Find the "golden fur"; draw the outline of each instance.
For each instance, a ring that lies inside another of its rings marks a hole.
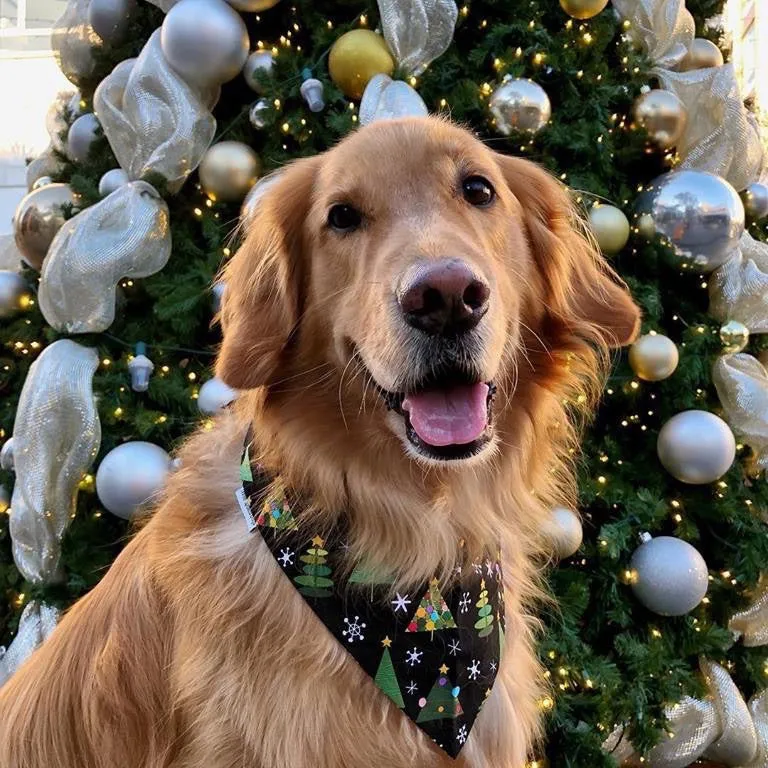
[[[575,502],[571,463],[578,440],[574,412],[595,402],[609,348],[632,340],[638,324],[638,311],[578,225],[565,190],[548,174],[524,160],[494,154],[467,132],[442,120],[415,119],[377,123],[352,135],[328,153],[292,164],[267,194],[240,250],[225,269],[224,339],[217,374],[243,392],[234,408],[188,441],[162,501],[98,586],[70,610],[49,640],[0,692],[0,767],[5,768],[435,768],[446,766],[520,768],[537,733],[541,677],[533,649],[537,557],[545,550],[539,528],[553,504]],[[258,534],[248,535],[234,500],[243,435],[251,424],[259,458],[314,501],[314,514],[325,523],[345,509],[352,527],[352,557],[372,553],[398,572],[399,584],[415,583],[450,572],[460,555],[456,542],[465,538],[470,555],[502,545],[507,593],[507,648],[497,682],[459,759],[453,762],[392,704],[321,625],[268,554]],[[408,452],[395,417],[387,413],[370,377],[386,388],[406,387],[418,362],[416,344],[391,308],[392,282],[416,259],[458,255],[487,277],[494,293],[483,325],[480,366],[500,387],[494,405],[495,439],[490,448],[468,462],[426,463]],[[480,173],[493,183],[499,199],[488,209],[471,208],[456,191],[460,174]],[[351,201],[366,214],[366,227],[352,236],[340,236],[324,227],[328,206]]]

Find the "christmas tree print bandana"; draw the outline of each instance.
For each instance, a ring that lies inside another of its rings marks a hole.
[[[250,531],[259,532],[281,570],[333,636],[347,650],[374,681],[378,688],[441,748],[454,759],[459,754],[494,684],[504,646],[504,612],[501,567],[498,559],[474,563],[459,572],[453,585],[443,590],[435,578],[412,592],[389,594],[390,578],[359,565],[347,577],[341,566],[345,553],[345,538],[341,530],[322,536],[316,531],[302,529],[299,502],[277,477],[270,476],[250,460],[247,441],[240,470],[242,485],[236,495]]]

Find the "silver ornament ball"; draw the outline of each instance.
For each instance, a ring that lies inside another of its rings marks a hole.
[[[73,162],[84,163],[88,160],[88,156],[91,148],[98,135],[97,132],[100,128],[100,124],[94,114],[88,113],[77,118],[70,127],[67,138],[67,155]]]
[[[629,362],[634,372],[640,379],[653,382],[664,380],[673,374],[679,362],[679,351],[674,342],[666,336],[659,334],[649,334],[641,336],[629,349]]]
[[[25,309],[29,306],[31,298],[30,290],[28,284],[18,273],[7,270],[0,270],[0,318],[7,318],[19,311]]]
[[[496,127],[504,136],[516,132],[536,134],[547,124],[551,117],[551,105],[548,95],[540,85],[528,79],[516,78],[502,83],[493,93],[489,102],[489,108],[495,120]]]
[[[237,392],[224,383],[221,379],[215,377],[204,383],[200,389],[198,395],[198,407],[203,414],[210,415],[217,413],[235,400],[237,396]]]
[[[100,197],[105,197],[130,181],[128,175],[122,168],[116,168],[104,173],[100,179],[98,189]]]
[[[50,150],[47,150],[29,163],[26,169],[26,180],[27,188],[30,192],[34,187],[35,183],[41,178],[48,178],[59,173],[62,167],[58,160],[54,157]]]
[[[246,12],[259,13],[272,8],[280,2],[280,0],[227,0],[232,7],[241,12]]]
[[[212,296],[212,309],[214,314],[218,314],[221,310],[223,300],[226,289],[226,283],[223,281],[218,281],[213,286],[211,290]]]
[[[684,72],[698,69],[702,69],[722,66],[724,62],[723,55],[718,46],[706,39],[702,38],[695,38],[690,45],[687,54],[678,67],[679,71]]]
[[[605,255],[616,255],[624,248],[628,241],[630,233],[630,225],[628,219],[622,211],[614,206],[598,204],[592,207],[589,213],[589,222],[601,250]]]
[[[745,210],[739,195],[729,183],[720,177],[703,171],[683,170],[668,173],[658,178],[638,198],[636,210],[638,226],[648,227],[652,224],[654,231],[672,246],[677,263],[680,267],[708,272],[722,265],[733,256],[745,227]]]
[[[136,0],[91,0],[88,9],[88,18],[91,26],[105,44],[113,44],[121,42],[127,32],[131,16],[136,7]]]
[[[211,146],[205,153],[199,167],[200,181],[206,193],[213,199],[230,202],[241,202],[260,176],[261,164],[258,156],[248,145],[235,141],[223,141]]]
[[[52,178],[49,176],[42,176],[35,180],[32,186],[32,190],[40,189],[40,188],[48,185],[54,183]]]
[[[659,459],[666,470],[680,482],[696,485],[711,483],[717,480],[727,472],[735,459],[736,449],[735,438],[729,427],[721,418],[709,412],[700,410],[689,410],[677,414],[666,422],[659,433],[657,441],[657,452]]]
[[[41,268],[51,242],[65,221],[63,209],[66,205],[77,206],[79,200],[68,184],[53,183],[30,192],[20,202],[14,214],[14,230],[15,242],[25,261],[28,265],[39,271]]]
[[[14,459],[14,438],[12,437],[5,442],[0,450],[0,468],[11,473],[14,469],[15,462]]]
[[[768,185],[756,182],[747,187],[742,196],[746,212],[753,219],[758,220],[768,216]]]
[[[165,16],[161,30],[161,47],[167,61],[188,83],[203,87],[219,85],[236,77],[245,63],[250,45],[247,29],[241,17],[232,7],[222,0],[179,0]]]
[[[583,530],[579,517],[573,510],[563,507],[557,507],[552,510],[551,516],[546,525],[545,530],[546,535],[552,545],[555,555],[561,560],[572,556],[577,552],[582,543],[583,537]]]
[[[243,70],[243,75],[249,87],[257,93],[262,93],[263,90],[261,85],[256,78],[256,73],[262,73],[271,76],[274,64],[274,58],[271,51],[261,50],[251,53],[247,58]]]
[[[106,509],[116,516],[130,520],[139,507],[155,497],[164,487],[170,466],[170,457],[162,448],[152,443],[132,440],[115,448],[106,455],[99,466],[96,477],[96,488],[99,499]]]
[[[280,178],[280,172],[276,171],[260,179],[250,190],[246,196],[241,207],[240,216],[242,222],[247,223],[251,220],[256,213],[263,198],[270,189]]]
[[[631,587],[636,597],[646,608],[662,616],[682,616],[694,609],[706,595],[708,584],[708,571],[706,563],[698,550],[688,543],[675,537],[663,536],[652,538],[645,534],[644,541],[633,554],[630,565]]]
[[[264,128],[266,124],[265,116],[269,109],[269,105],[266,99],[260,99],[251,106],[249,113],[249,120],[253,128],[260,130]]]

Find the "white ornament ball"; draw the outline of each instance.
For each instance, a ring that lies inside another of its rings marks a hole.
[[[100,128],[100,124],[94,114],[90,113],[86,113],[75,120],[70,127],[67,138],[67,155],[73,162],[84,163],[88,160],[88,156],[91,148],[94,142],[97,138],[97,132]]]
[[[649,334],[641,336],[629,349],[629,362],[635,374],[641,379],[648,381],[661,381],[672,375],[676,369],[679,362],[679,351],[674,342],[666,336],[659,334]]]
[[[496,128],[504,135],[509,135],[514,132],[536,134],[547,124],[551,117],[551,104],[548,95],[540,85],[528,79],[514,78],[502,83],[493,93],[489,102],[489,108],[495,120]]]
[[[698,485],[714,482],[724,475],[732,465],[736,454],[736,443],[733,433],[725,421],[710,412],[699,410],[690,410],[679,413],[667,421],[659,432],[657,443],[657,454],[664,468],[674,477],[681,482]]]
[[[753,219],[758,220],[768,216],[768,185],[758,182],[749,185],[742,195],[746,211]]]
[[[28,307],[31,299],[31,295],[29,287],[27,283],[22,276],[15,272],[8,270],[0,270],[0,318],[6,318],[11,316],[17,312]]]
[[[624,213],[613,205],[594,205],[589,212],[589,222],[601,250],[605,255],[616,255],[627,245],[630,233],[630,224]]]
[[[99,182],[98,190],[101,197],[106,197],[120,187],[129,182],[128,174],[121,168],[117,168],[106,172],[102,176]]]
[[[179,0],[165,16],[161,30],[161,47],[167,61],[188,83],[203,87],[218,85],[233,79],[242,69],[248,56],[250,45],[247,29],[241,17],[232,7],[222,0]]]
[[[105,44],[114,44],[120,42],[124,37],[129,25],[131,15],[136,7],[136,0],[91,0],[88,9],[88,19],[91,26]]]
[[[237,392],[224,383],[221,379],[214,377],[203,384],[198,393],[198,407],[203,414],[210,415],[217,413],[235,400],[237,396]]]
[[[633,554],[630,565],[631,585],[636,598],[648,609],[662,616],[682,616],[694,609],[706,595],[708,584],[708,571],[706,563],[698,550],[688,543],[675,537],[663,536],[652,538],[645,534],[644,541]]]
[[[271,51],[261,50],[252,53],[248,56],[243,69],[243,75],[249,87],[257,93],[261,93],[263,89],[255,77],[256,73],[263,73],[271,76],[274,64],[274,59]]]
[[[6,471],[10,472],[14,470],[14,438],[12,437],[5,442],[0,450],[0,468]]]
[[[141,441],[131,441],[123,444],[115,448],[106,455],[99,466],[96,477],[96,491],[101,502],[112,514],[125,519],[130,519],[140,506],[154,498],[164,487],[170,467],[170,458],[166,451],[152,443]]]
[[[561,560],[572,556],[577,552],[582,543],[583,537],[583,529],[578,515],[570,509],[563,507],[557,507],[552,510],[551,516],[546,525],[546,534],[553,547],[556,556]]]
[[[266,124],[265,116],[269,109],[269,105],[266,99],[260,99],[252,105],[249,112],[249,120],[253,128],[260,130],[264,128]]]
[[[261,169],[259,156],[246,144],[236,141],[223,141],[211,146],[205,153],[199,167],[200,182],[207,193],[212,199],[229,202],[241,202],[256,182]]]

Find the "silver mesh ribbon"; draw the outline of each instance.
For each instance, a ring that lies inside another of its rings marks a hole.
[[[400,67],[409,74],[419,75],[427,68],[429,64],[445,52],[452,42],[458,14],[458,9],[454,0],[378,0],[382,29],[385,38]]]
[[[59,612],[56,608],[31,600],[25,607],[22,613],[17,633],[13,641],[6,651],[0,646],[0,688],[4,684],[41,643],[48,637],[55,627],[59,617]]]
[[[728,423],[736,435],[753,450],[755,467],[759,471],[768,469],[768,372],[761,362],[749,354],[741,353],[721,356],[715,363],[713,370],[713,380]]]
[[[613,6],[621,17],[630,22],[633,35],[641,42],[653,61],[660,67],[670,69],[676,66],[686,55],[695,33],[695,22],[690,12],[686,9],[684,0],[613,0]]]
[[[740,242],[741,256],[731,260],[714,272],[710,280],[710,313],[720,321],[737,320],[745,325],[751,333],[768,333],[768,244],[758,241],[745,232]]]
[[[763,149],[756,123],[749,116],[741,97],[735,71],[731,63],[719,67],[701,69],[680,73],[661,68],[653,70],[664,88],[676,94],[686,106],[688,111],[687,130],[676,148],[682,160],[679,168],[711,172],[725,178],[740,192],[760,176],[763,165]]]
[[[360,104],[359,119],[360,125],[366,125],[375,120],[403,117],[420,117],[427,116],[429,110],[421,97],[410,85],[403,81],[394,81],[387,75],[382,73],[374,76],[367,85]]]
[[[768,764],[768,690],[761,693],[757,694],[750,700],[749,709],[754,722],[757,735],[758,745],[756,754],[753,761],[748,764],[743,766],[743,768],[765,768]]]
[[[95,64],[91,48],[101,44],[101,40],[92,28],[88,20],[90,0],[70,0],[61,16],[55,23],[51,36],[51,47],[59,67],[66,78],[76,85],[88,80],[93,76]]]
[[[742,611],[736,613],[731,617],[728,627],[737,640],[741,638],[746,647],[755,647],[768,645],[768,575],[763,574],[759,583],[751,605]]]
[[[58,330],[70,333],[91,333],[105,331],[114,321],[117,282],[124,277],[140,278],[156,273],[166,265],[171,252],[171,236],[168,207],[151,185],[142,181],[134,181],[124,185],[98,203],[65,222],[52,242],[43,266],[38,297],[41,310],[48,323]]]
[[[201,90],[185,82],[169,65],[163,55],[160,43],[160,30],[155,30],[133,66],[121,64],[101,82],[94,95],[94,107],[105,134],[119,163],[131,179],[139,179],[150,173],[158,173],[166,179],[171,192],[177,192],[189,175],[198,165],[215,134],[216,122],[210,111],[218,100],[219,88]]]
[[[0,238],[0,270],[6,270],[20,273],[22,264],[22,257],[16,245],[14,235],[2,235]]]
[[[74,514],[78,484],[97,453],[101,437],[100,423],[92,386],[93,375],[98,365],[97,351],[63,338],[48,346],[30,368],[23,386],[14,424],[14,454],[16,478],[11,504],[10,527],[14,559],[19,570],[26,579],[35,583],[46,583],[60,579],[61,538]]]

